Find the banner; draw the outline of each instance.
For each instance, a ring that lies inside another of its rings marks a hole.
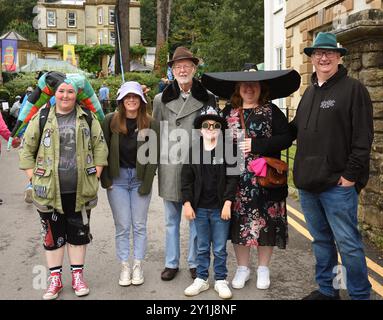
[[[16,72],[17,66],[17,40],[2,40],[2,52],[1,56],[2,70],[4,72]]]
[[[77,65],[76,60],[75,52],[75,48],[74,45],[63,45],[63,60],[66,61],[72,65],[75,66]]]

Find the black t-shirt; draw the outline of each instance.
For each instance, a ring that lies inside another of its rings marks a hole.
[[[214,164],[215,153],[215,149],[206,152],[202,146],[201,159],[201,178],[202,184],[201,193],[197,207],[200,208],[211,209],[215,209],[219,208],[219,200],[217,194],[217,183],[218,181],[216,168]],[[206,163],[208,159],[210,163]]]
[[[128,134],[120,134],[119,141],[120,165],[120,167],[127,168],[136,168],[137,148],[137,136],[138,132],[137,127],[137,119],[126,119],[127,128],[128,130]]]

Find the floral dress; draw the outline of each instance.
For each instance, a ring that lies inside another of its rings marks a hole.
[[[286,201],[268,201],[268,190],[258,185],[257,180],[253,173],[249,171],[248,164],[250,161],[259,157],[259,155],[248,153],[245,157],[245,167],[241,174],[235,201],[232,208],[231,231],[231,238],[233,243],[248,246],[277,246],[283,250],[286,246],[288,237],[286,209]],[[253,109],[243,109],[247,136],[249,137],[272,137],[272,110],[270,105],[267,104]],[[233,129],[233,137],[236,142],[237,136],[236,130],[241,129],[239,110],[231,107],[226,117],[229,129]]]

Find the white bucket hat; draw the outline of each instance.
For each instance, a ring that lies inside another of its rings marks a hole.
[[[117,92],[117,101],[121,101],[127,94],[132,93],[133,93],[139,96],[146,105],[147,103],[147,102],[144,96],[143,91],[141,85],[137,82],[133,81],[130,81],[126,82],[121,86]]]

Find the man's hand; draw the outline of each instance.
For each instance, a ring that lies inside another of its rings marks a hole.
[[[354,186],[355,184],[355,182],[350,181],[341,176],[338,181],[338,186],[349,187]]]
[[[183,210],[185,218],[188,220],[194,220],[195,218],[195,213],[192,207],[190,202],[185,202],[183,206]]]

